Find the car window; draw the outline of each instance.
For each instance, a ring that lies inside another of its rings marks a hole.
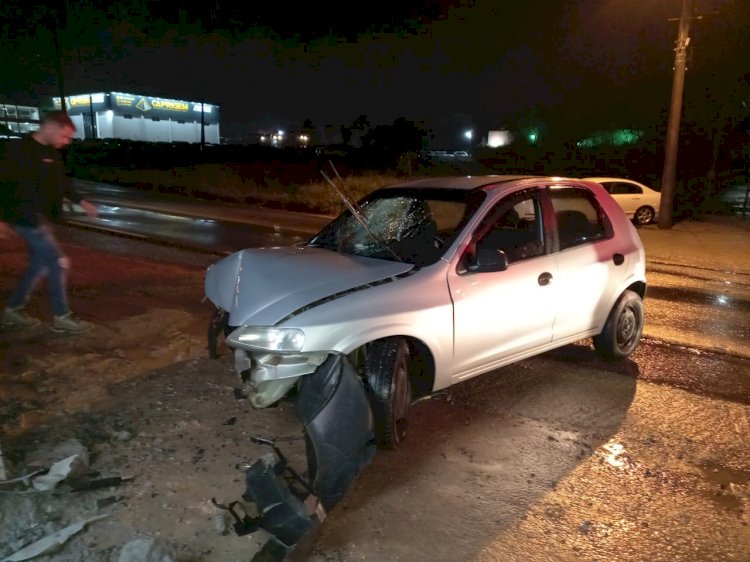
[[[545,248],[541,216],[541,202],[538,192],[528,190],[519,194],[515,194],[502,200],[492,208],[481,222],[477,230],[477,238],[476,245],[477,249],[485,248],[504,252],[511,263],[545,254]]]
[[[555,213],[558,233],[560,250],[612,237],[613,233],[611,225],[603,210],[592,193],[585,189],[561,186],[556,186],[550,189],[551,202]]]
[[[612,195],[619,194],[642,194],[642,189],[637,185],[625,182],[613,182],[608,186],[608,190]]]

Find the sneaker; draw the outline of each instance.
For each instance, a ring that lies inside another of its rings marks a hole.
[[[59,316],[55,315],[53,319],[52,330],[56,332],[82,333],[90,330],[93,326],[93,324],[82,320],[78,318],[71,313]]]
[[[41,321],[26,314],[20,306],[15,308],[5,308],[0,323],[5,328],[32,328],[40,325]]]

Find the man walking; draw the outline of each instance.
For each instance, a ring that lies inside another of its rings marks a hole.
[[[92,324],[79,319],[72,314],[68,304],[66,283],[69,261],[62,252],[54,236],[53,223],[61,221],[63,200],[67,198],[81,205],[89,217],[96,217],[97,208],[73,189],[66,175],[60,150],[69,145],[76,127],[66,112],[55,111],[43,116],[39,129],[20,141],[9,143],[0,173],[0,238],[6,238],[16,233],[25,241],[28,251],[28,265],[7,302],[0,321],[3,328],[33,328],[42,322],[25,314],[24,308],[37,284],[46,276],[53,315],[52,330],[59,332],[81,333],[91,329]]]

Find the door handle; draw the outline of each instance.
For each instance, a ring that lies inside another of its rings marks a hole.
[[[612,258],[615,265],[618,266],[622,265],[624,263],[625,259],[624,255],[619,253],[615,253]]]
[[[538,278],[538,284],[541,286],[545,286],[549,284],[551,282],[552,278],[552,274],[548,272],[543,272],[545,273],[540,274]]]

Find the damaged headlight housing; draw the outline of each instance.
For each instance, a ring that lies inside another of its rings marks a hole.
[[[295,328],[281,328],[250,326],[241,326],[227,336],[226,343],[231,346],[249,350],[262,350],[282,352],[299,352],[303,347],[305,336],[302,330]]]

